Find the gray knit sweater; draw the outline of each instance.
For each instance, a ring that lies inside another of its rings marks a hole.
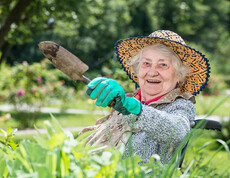
[[[141,156],[143,162],[148,162],[150,158],[153,154],[158,154],[161,158],[161,163],[168,163],[171,159],[173,154],[190,130],[195,118],[194,96],[187,92],[181,93],[180,89],[175,89],[158,100],[147,105],[142,104],[142,111],[138,116],[133,114],[126,115],[124,116],[118,112],[112,109],[110,114],[97,120],[96,125],[84,128],[79,134],[80,135],[86,132],[95,130],[94,132],[87,136],[87,144],[94,146],[104,145],[105,146],[119,146],[120,144],[125,146],[125,151],[123,154],[123,158],[131,156],[130,147],[133,149],[133,153]],[[136,94],[130,94],[129,97],[133,97]],[[130,138],[131,132],[133,137]],[[135,130],[132,131],[131,127]]]
[[[127,157],[131,156],[130,148],[129,145],[132,145],[132,150],[134,154],[141,156],[143,162],[148,162],[150,158],[153,154],[157,154],[161,156],[161,162],[165,164],[171,160],[173,154],[190,130],[190,126],[193,122],[195,118],[195,108],[193,103],[189,100],[185,99],[181,97],[177,97],[172,103],[158,104],[155,108],[149,105],[142,104],[142,111],[139,116],[132,114],[127,115],[123,117],[123,121],[133,128],[141,131],[133,134],[131,144],[127,143],[126,145],[126,149],[123,156]]]

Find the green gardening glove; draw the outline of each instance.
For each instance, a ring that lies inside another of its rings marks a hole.
[[[112,107],[116,110],[124,115],[127,115],[131,113],[138,115],[141,111],[141,103],[136,99],[131,97],[127,97],[122,87],[115,80],[101,77],[98,77],[93,80],[88,84],[88,88],[86,92],[92,99],[97,99],[95,103],[96,103],[97,106],[107,107],[113,100],[115,101],[115,105]]]

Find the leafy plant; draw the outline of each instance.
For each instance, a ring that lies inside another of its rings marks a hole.
[[[54,117],[52,115],[52,121],[45,121],[45,127],[48,133],[43,136],[40,132],[35,138],[36,142],[32,142],[24,139],[20,144],[17,150],[13,150],[7,153],[3,152],[0,152],[0,177],[78,177],[88,177],[86,178],[95,177],[138,177],[142,178],[149,177],[185,177],[210,176],[219,175],[210,171],[213,169],[209,167],[209,162],[204,165],[199,163],[195,157],[183,173],[178,168],[178,161],[176,161],[176,154],[169,164],[165,165],[161,164],[159,155],[153,155],[149,163],[145,164],[139,164],[142,159],[138,156],[133,156],[122,160],[122,153],[124,149],[122,146],[117,148],[93,147],[86,145],[86,138],[90,133],[79,136],[76,140],[70,132],[64,132]],[[201,149],[205,149],[205,144],[197,151],[197,155]],[[225,172],[221,175],[226,175]]]
[[[8,150],[8,148],[14,150],[16,150],[18,145],[19,144],[16,144],[13,140],[14,135],[17,130],[18,129],[13,129],[10,127],[9,126],[5,132],[3,129],[0,129],[0,133],[2,134],[3,138],[0,137],[0,149],[4,151]]]
[[[11,68],[7,66],[0,68],[1,74],[2,72],[1,78],[0,89],[1,91],[0,98],[6,102],[12,104],[17,112],[15,118],[19,121],[21,128],[29,127],[33,127],[40,115],[40,111],[41,107],[48,103],[53,102],[53,99],[58,98],[63,101],[63,103],[71,101],[74,95],[74,89],[71,87],[67,87],[64,85],[65,81],[63,80],[58,80],[61,72],[54,69],[50,69],[50,66],[48,60],[45,60],[40,63],[36,63],[29,65],[25,60],[22,64],[18,64]]]

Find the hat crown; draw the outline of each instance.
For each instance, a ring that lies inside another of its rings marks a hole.
[[[133,60],[132,56],[135,56],[143,47],[154,44],[159,43],[164,45],[173,50],[178,56],[181,60],[183,64],[190,67],[192,71],[184,83],[180,88],[181,92],[188,92],[196,96],[201,91],[207,86],[208,79],[210,75],[210,67],[208,59],[201,53],[190,47],[186,45],[183,39],[177,34],[171,31],[167,30],[159,30],[152,33],[148,36],[131,37],[131,38],[119,40],[115,45],[115,48],[118,59],[122,65],[122,66],[127,73],[130,78],[135,83],[137,88],[139,85],[139,81],[138,76],[130,64],[130,60]]]
[[[180,36],[176,33],[169,30],[158,30],[156,31],[155,31],[149,35],[149,37],[160,38],[167,39],[167,40],[176,42],[180,43],[184,45],[186,45],[186,44],[182,38],[181,36]]]

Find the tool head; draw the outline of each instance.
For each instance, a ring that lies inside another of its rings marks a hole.
[[[84,63],[77,57],[61,46],[51,41],[42,41],[44,42],[40,42],[38,45],[42,53],[51,61],[54,66],[69,76],[72,80],[76,81],[77,80],[83,80],[83,73],[87,71],[89,67]]]

